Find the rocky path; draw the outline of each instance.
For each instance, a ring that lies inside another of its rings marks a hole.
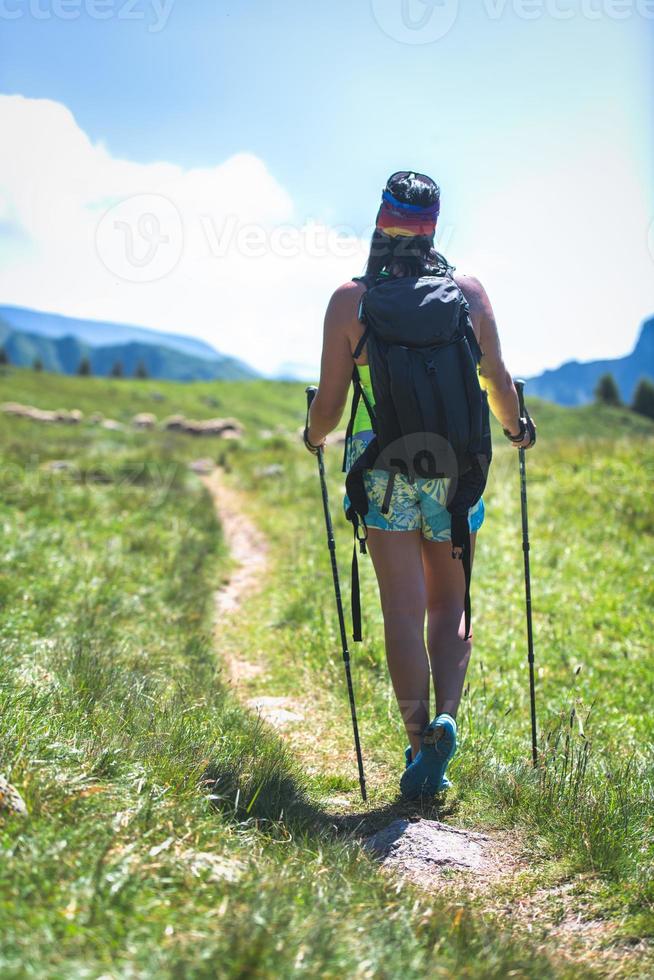
[[[231,643],[224,643],[226,619],[234,617],[247,597],[261,588],[269,566],[269,550],[265,537],[246,515],[243,496],[228,483],[220,468],[201,477],[213,500],[234,565],[230,578],[215,592],[216,626],[216,641],[219,653],[227,669],[230,682],[237,696],[289,740],[294,741],[294,730],[303,720],[303,707],[291,698],[266,694],[265,665],[250,657],[235,655]],[[382,865],[416,881],[432,879],[436,872],[457,870],[486,878],[500,875],[515,862],[505,848],[487,836],[432,820],[414,819],[396,819],[368,839],[367,849],[378,857]],[[349,801],[340,797],[333,801],[337,809],[350,806]],[[261,693],[251,694],[257,678],[261,679]]]

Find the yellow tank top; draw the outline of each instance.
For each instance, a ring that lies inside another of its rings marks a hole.
[[[361,398],[358,405],[353,426],[352,435],[365,431],[371,431],[372,425],[365,401]],[[369,365],[357,365],[359,375],[362,387],[368,400],[373,408],[375,404],[371,381]]]

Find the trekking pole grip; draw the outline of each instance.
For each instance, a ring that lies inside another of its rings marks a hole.
[[[306,419],[304,431],[304,438],[305,446],[313,452],[319,455],[322,451],[321,448],[313,447],[308,441],[309,419],[309,414],[311,405],[316,395],[318,390],[316,386],[311,385],[306,387],[305,391],[307,399],[307,404]]]
[[[518,395],[520,418],[527,418],[528,414],[526,409],[524,397],[524,393],[525,381],[521,379],[514,379],[514,384]]]
[[[317,387],[313,385],[306,386],[305,392],[307,397],[307,410],[309,409],[315,396],[317,392]]]

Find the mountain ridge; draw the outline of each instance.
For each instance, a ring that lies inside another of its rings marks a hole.
[[[536,376],[527,379],[528,390],[530,394],[564,405],[572,406],[585,404],[593,400],[595,387],[600,377],[606,373],[613,374],[623,400],[628,405],[632,400],[638,381],[644,377],[654,381],[654,316],[643,321],[635,346],[631,353],[619,358],[582,362],[575,360],[565,362],[555,369],[549,369]]]
[[[165,333],[147,328],[102,321],[83,320],[24,308],[0,305],[0,342],[4,347],[11,363],[30,367],[36,359],[41,361],[45,369],[66,374],[76,373],[81,357],[89,357],[93,374],[108,375],[114,364],[120,362],[126,375],[133,374],[139,361],[143,362],[150,377],[180,381],[203,380],[242,380],[259,377],[259,372],[239,359],[218,352],[206,342],[193,337]],[[37,329],[25,329],[31,324]]]

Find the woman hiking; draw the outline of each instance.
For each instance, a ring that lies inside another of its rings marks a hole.
[[[456,749],[456,718],[471,652],[469,582],[476,537],[484,519],[483,489],[491,453],[488,406],[515,447],[531,447],[536,435],[531,420],[521,418],[516,388],[504,363],[493,310],[482,284],[472,276],[458,275],[433,245],[440,206],[440,188],[430,177],[413,172],[398,172],[390,177],[383,192],[365,275],[341,286],[332,296],[326,312],[319,388],[311,406],[304,444],[314,454],[341,420],[352,379],[356,395],[345,447],[346,486],[364,491],[344,498],[345,513],[354,523],[355,537],[367,543],[379,586],[389,672],[409,741],[400,788],[407,800],[448,787],[446,768]],[[436,714],[430,722],[430,669],[435,688]],[[425,459],[438,461],[428,473],[420,469]]]

